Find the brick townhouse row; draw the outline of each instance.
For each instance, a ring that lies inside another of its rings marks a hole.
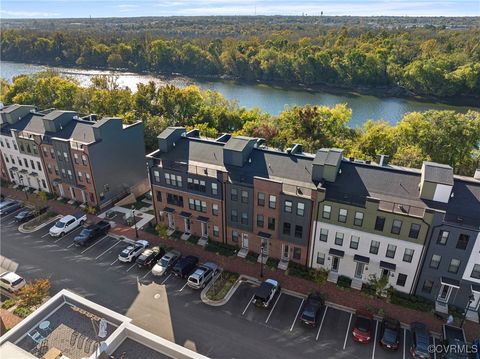
[[[478,320],[480,301],[480,171],[472,177],[455,176],[450,166],[425,161],[421,170],[389,165],[387,156],[380,156],[377,163],[345,158],[341,149],[320,149],[314,154],[305,153],[299,144],[284,151],[268,148],[260,138],[236,137],[225,134],[216,139],[202,138],[198,130],[187,131],[181,127],[170,127],[158,136],[158,150],[147,155],[156,219],[167,226],[170,234],[178,230],[184,239],[194,236],[237,246],[239,256],[256,253],[259,261],[272,257],[279,260],[278,268],[285,269],[292,262],[329,271],[329,281],[336,282],[340,275],[351,277],[353,288],[360,289],[372,276],[387,277],[391,286],[400,291],[419,295],[435,300],[438,311],[447,311],[449,304],[468,309],[468,319]]]

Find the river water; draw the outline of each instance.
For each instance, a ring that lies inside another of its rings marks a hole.
[[[350,126],[359,126],[369,119],[379,120],[383,119],[393,124],[399,121],[406,113],[414,111],[424,111],[430,109],[449,109],[465,113],[470,107],[454,106],[431,102],[422,102],[410,99],[391,97],[378,97],[366,95],[340,94],[335,94],[322,91],[310,91],[298,89],[281,88],[262,84],[244,84],[233,81],[220,80],[216,81],[205,81],[178,76],[171,78],[126,72],[78,69],[54,67],[60,74],[74,78],[83,86],[89,86],[91,76],[101,74],[114,74],[118,77],[118,81],[121,86],[127,86],[135,92],[137,83],[145,83],[151,80],[160,85],[170,84],[180,87],[184,87],[190,84],[197,84],[200,88],[217,91],[230,100],[235,100],[241,106],[248,108],[256,107],[273,115],[277,115],[287,106],[312,104],[333,106],[338,103],[346,103],[353,111]],[[1,61],[0,66],[0,76],[10,82],[14,76],[21,74],[32,74],[51,68],[46,66]]]

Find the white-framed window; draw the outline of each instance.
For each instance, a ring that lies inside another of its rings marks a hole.
[[[317,254],[316,263],[320,265],[324,265],[325,263],[325,253],[323,253],[317,252]]]
[[[216,183],[212,183],[211,186],[212,193],[213,195],[217,195],[218,193],[218,184]]]
[[[339,211],[338,220],[339,222],[344,223],[346,222],[348,213],[347,209],[340,209]]]
[[[160,182],[160,172],[155,170],[153,172],[155,182]]]
[[[328,236],[329,230],[325,228],[321,228],[320,231],[320,238],[319,236],[320,241],[327,242],[328,238]]]
[[[331,217],[331,206],[329,205],[325,205],[324,204],[323,209],[322,217],[326,219],[330,219]]]
[[[343,245],[344,233],[338,232],[336,232],[335,239],[335,245],[341,246]]]
[[[354,250],[358,249],[360,237],[352,235],[351,237],[350,246],[351,249],[356,249]]]
[[[413,256],[415,251],[412,249],[406,248],[404,252],[403,261],[406,262],[411,263],[413,259]]]
[[[362,212],[355,212],[354,225],[358,226],[362,226],[363,225],[364,213]]]
[[[288,200],[285,200],[284,205],[284,212],[289,213],[293,212],[292,211],[292,202]]]
[[[388,244],[386,253],[386,257],[390,258],[394,258],[397,246],[392,244]]]
[[[302,202],[298,202],[297,205],[297,215],[300,216],[304,216],[305,206],[306,205]]]

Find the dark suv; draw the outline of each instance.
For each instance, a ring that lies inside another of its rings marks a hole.
[[[300,319],[304,324],[314,327],[318,324],[318,319],[322,308],[324,304],[324,300],[320,293],[316,292],[309,294],[306,300]]]
[[[280,286],[278,282],[272,279],[266,279],[261,285],[255,292],[253,302],[256,306],[261,307],[267,308],[271,305],[276,294],[280,292]]]
[[[110,229],[111,225],[106,221],[101,221],[97,223],[89,226],[83,229],[73,240],[76,246],[85,246],[103,236],[107,234]]]
[[[197,257],[193,256],[185,256],[178,260],[171,271],[177,276],[184,278],[188,277],[193,271],[195,269],[198,262],[199,261]]]
[[[388,318],[384,318],[382,322],[381,329],[381,336],[380,343],[385,349],[394,350],[398,350],[399,348],[400,329],[400,325],[399,321],[394,319]]]
[[[429,353],[429,335],[426,324],[415,322],[411,324],[412,344],[410,350],[412,357],[418,359],[430,359],[431,357]]]

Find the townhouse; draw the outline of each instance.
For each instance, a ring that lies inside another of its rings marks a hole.
[[[143,126],[140,121],[130,125],[124,125],[120,118],[105,118],[98,120],[96,116],[92,115],[81,118],[76,112],[55,110],[36,111],[33,106],[14,105],[1,109],[2,123],[2,152],[11,181],[17,184],[53,193],[57,196],[93,206],[104,206],[120,197],[137,190],[143,193],[149,188],[145,160]],[[20,153],[19,157],[10,153],[12,149]],[[22,164],[31,168],[26,171]]]
[[[197,130],[187,131],[183,128],[167,128],[158,138],[159,149],[148,156],[155,210],[158,222],[167,225],[170,233],[176,230],[182,232],[182,238],[187,239],[190,235],[234,245],[239,247],[238,255],[244,257],[249,252],[256,253],[259,259],[265,261],[270,257],[280,259],[279,267],[285,269],[290,260],[306,265],[313,206],[316,194],[310,171],[313,156],[303,153],[301,146],[296,146],[287,152],[267,148],[262,139],[224,135],[214,140],[202,138]]]

